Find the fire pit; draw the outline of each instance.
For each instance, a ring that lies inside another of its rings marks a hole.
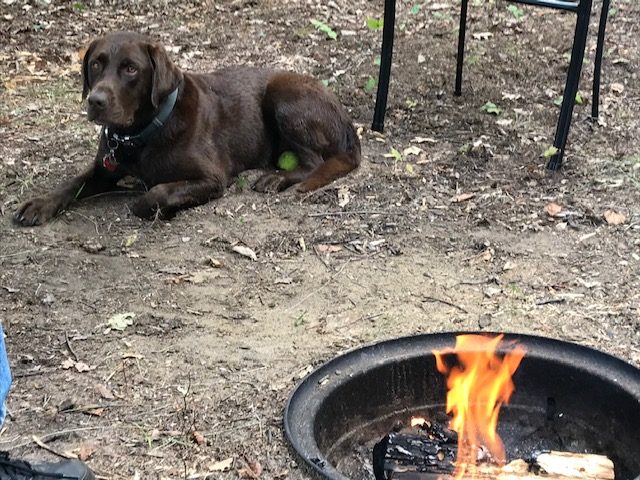
[[[331,360],[308,376],[291,395],[285,411],[285,430],[290,443],[313,473],[328,479],[370,480],[374,478],[372,456],[373,447],[400,423],[404,424],[413,416],[427,417],[447,426],[448,422],[445,412],[446,380],[437,370],[433,351],[447,349],[454,345],[456,334],[434,334],[396,339],[361,348]],[[508,459],[527,458],[537,452],[551,450],[605,455],[615,464],[615,480],[640,480],[640,371],[623,361],[586,347],[545,338],[521,335],[505,335],[505,341],[517,342],[527,351],[512,379],[516,388],[509,405],[503,406],[498,425]]]

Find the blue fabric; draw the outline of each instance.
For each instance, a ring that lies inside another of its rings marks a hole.
[[[0,426],[4,423],[6,412],[5,400],[9,392],[12,381],[8,359],[4,339],[4,333],[0,322]]]

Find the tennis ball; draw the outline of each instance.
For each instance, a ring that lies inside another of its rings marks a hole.
[[[278,168],[282,170],[288,171],[292,171],[296,169],[299,165],[299,161],[295,153],[291,151],[284,151],[279,157],[277,163]]]

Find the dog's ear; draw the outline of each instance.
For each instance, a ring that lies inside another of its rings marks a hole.
[[[89,76],[89,66],[90,58],[97,43],[97,40],[94,40],[89,46],[85,53],[83,57],[82,64],[82,76],[83,84],[82,99],[84,100],[87,96],[91,88]]]
[[[153,71],[152,76],[151,101],[154,108],[157,108],[161,103],[179,84],[182,79],[182,73],[171,61],[165,49],[161,45],[155,44],[148,44],[148,51],[152,66]]]

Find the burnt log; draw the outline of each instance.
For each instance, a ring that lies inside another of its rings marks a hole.
[[[450,445],[438,443],[421,438],[415,439],[416,435],[399,433],[393,433],[388,435],[374,447],[373,463],[376,480],[450,480],[452,476],[456,449],[449,449]],[[480,462],[477,467],[473,467],[473,479],[481,480],[615,480],[614,462],[602,455],[550,451],[536,454],[530,459],[517,459],[503,466]]]
[[[401,473],[405,479],[410,480],[412,472],[424,480],[428,480],[425,475],[433,475],[433,480],[442,474],[448,475],[453,472],[455,460],[457,456],[457,433],[437,423],[426,421],[413,427],[390,433],[374,446],[373,453],[373,468],[376,480],[388,480]]]

